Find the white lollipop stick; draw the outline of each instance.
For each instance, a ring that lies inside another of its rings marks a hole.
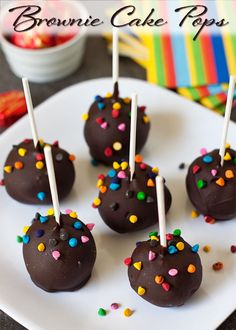
[[[51,192],[52,200],[53,204],[54,214],[56,222],[60,225],[60,210],[58,196],[57,187],[56,183],[54,167],[52,157],[51,147],[49,146],[45,146],[44,149],[45,158],[46,162],[47,170],[49,179],[49,183]]]
[[[228,129],[231,115],[233,98],[234,94],[234,90],[236,81],[236,76],[230,76],[229,86],[228,90],[226,106],[225,111],[224,122],[222,135],[221,140],[221,145],[219,153],[221,158],[221,165],[222,167],[224,163],[225,149],[227,138]]]
[[[118,83],[119,71],[119,56],[118,43],[119,37],[118,33],[118,29],[117,27],[113,27],[113,31],[112,48],[112,67],[113,83],[114,85],[117,81]]]
[[[160,242],[161,246],[165,247],[167,246],[166,239],[166,225],[165,206],[164,186],[164,181],[163,177],[159,176],[157,176],[156,179],[156,192],[157,196],[158,212],[159,223],[160,237]]]
[[[30,90],[29,88],[28,79],[26,78],[22,78],[24,93],[26,101],[29,118],[32,135],[33,139],[34,145],[36,148],[39,139],[35,120],[33,112],[33,107]]]
[[[132,95],[131,108],[131,117],[130,136],[130,141],[129,156],[130,176],[130,181],[132,181],[135,170],[135,163],[136,143],[136,136],[137,116],[137,93],[133,93]]]

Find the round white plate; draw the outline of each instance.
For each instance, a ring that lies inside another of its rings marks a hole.
[[[204,222],[203,218],[192,219],[190,214],[192,207],[188,201],[185,190],[185,181],[186,169],[181,171],[178,167],[181,162],[188,164],[199,155],[200,148],[205,147],[209,150],[218,147],[223,120],[216,114],[169,91],[139,80],[125,78],[120,80],[121,97],[128,96],[134,91],[139,92],[139,105],[146,105],[151,119],[151,129],[148,142],[142,153],[146,162],[153,166],[158,166],[161,174],[165,177],[172,194],[173,202],[168,218],[167,230],[171,231],[177,227],[182,229],[183,237],[191,244],[210,245],[213,249],[207,254],[200,249],[204,274],[201,287],[191,299],[184,306],[177,308],[159,308],[146,302],[130,288],[127,276],[127,270],[123,263],[123,259],[131,254],[137,241],[147,239],[147,233],[156,227],[132,234],[126,235],[117,234],[105,226],[96,210],[91,207],[92,200],[97,196],[96,179],[98,174],[108,170],[103,167],[94,167],[90,165],[90,157],[83,136],[83,122],[81,118],[82,113],[86,112],[96,94],[104,95],[108,91],[112,90],[112,79],[92,80],[72,86],[55,95],[39,106],[35,112],[39,133],[45,141],[52,142],[58,139],[61,147],[77,155],[76,167],[77,175],[74,188],[69,197],[61,203],[61,209],[71,208],[77,211],[79,216],[85,223],[92,222],[96,223],[93,233],[96,241],[98,254],[92,278],[81,290],[71,293],[46,293],[35,286],[31,281],[24,265],[21,246],[16,241],[16,235],[22,233],[23,226],[28,225],[36,212],[46,212],[47,208],[20,204],[9,197],[4,188],[0,189],[1,214],[0,253],[0,308],[22,324],[31,329],[84,329],[141,329],[145,327],[163,329],[198,329],[207,330],[216,328],[234,309],[236,304],[236,271],[235,256],[230,251],[230,245],[235,243],[235,234],[236,224],[235,219],[210,225]],[[27,116],[0,136],[0,167],[2,168],[6,157],[12,145],[31,135]],[[97,312],[100,306],[108,310],[112,302],[121,303],[121,308],[115,311],[110,311],[106,317],[98,317]],[[231,122],[228,141],[236,142],[236,125]],[[215,261],[223,261],[225,267],[217,273],[210,268]],[[124,318],[123,311],[127,306],[135,311],[131,318]]]

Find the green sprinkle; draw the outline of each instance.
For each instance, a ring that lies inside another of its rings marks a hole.
[[[147,195],[143,192],[138,192],[137,195],[137,199],[140,200],[145,200],[146,196]]]
[[[181,234],[181,230],[180,229],[176,229],[173,231],[173,235],[176,236],[180,236]]]
[[[233,161],[234,164],[236,164],[236,156]]]
[[[204,188],[207,184],[204,180],[198,180],[197,183],[198,188],[200,189]]]
[[[99,308],[98,313],[99,316],[106,316],[106,310],[102,308]]]
[[[18,243],[22,243],[23,240],[21,236],[17,236],[16,239]]]
[[[157,237],[158,236],[158,232],[156,231],[153,231],[149,232],[148,236],[151,237],[152,236],[156,236]]]

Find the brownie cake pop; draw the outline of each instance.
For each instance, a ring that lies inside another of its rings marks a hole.
[[[157,184],[157,190],[162,190],[162,199],[158,198],[158,204],[160,205],[159,214],[160,237],[156,231],[149,234],[149,240],[138,243],[130,258],[125,259],[125,263],[128,267],[128,275],[131,286],[138,295],[152,304],[162,307],[169,307],[180,306],[184,304],[200,286],[202,279],[202,267],[200,258],[198,254],[199,245],[190,246],[181,236],[181,232],[178,228],[171,233],[166,234],[165,227],[164,197],[163,179],[159,177],[159,181]]]
[[[123,98],[119,97],[118,78],[118,70],[119,64],[118,57],[118,29],[114,27],[113,32],[113,76],[114,90],[113,94],[109,93],[104,97],[99,95],[95,96],[95,99],[90,108],[87,114],[82,115],[85,121],[84,132],[85,139],[89,147],[90,153],[93,159],[106,165],[111,165],[115,161],[120,161],[128,158],[130,134],[130,121],[131,101],[129,97]],[[146,142],[150,128],[150,118],[145,114],[146,107],[143,106],[138,107],[137,122],[137,139],[136,152],[139,153]]]
[[[23,241],[23,255],[26,267],[30,275],[33,282],[39,287],[48,292],[61,291],[73,291],[83,286],[89,280],[96,258],[96,247],[93,237],[89,231],[93,229],[93,224],[86,225],[78,218],[76,213],[68,209],[64,215],[60,213],[54,168],[53,167],[51,148],[47,145],[44,149],[53,204],[53,210],[49,210],[48,215],[44,217],[37,212],[31,226],[24,228],[24,237],[18,237],[18,241]]]
[[[229,89],[228,94],[224,121],[224,125],[220,150],[216,149],[208,153],[203,149],[202,155],[193,161],[188,170],[188,173],[186,179],[186,187],[189,198],[198,212],[204,215],[207,222],[211,222],[217,220],[227,220],[236,216],[236,151],[230,148],[229,144],[226,144],[227,135],[229,122],[231,113],[234,87],[236,79],[235,77],[230,77]]]
[[[122,233],[131,232],[143,229],[156,223],[157,205],[156,199],[155,178],[158,173],[158,168],[152,167],[143,162],[141,155],[136,155],[135,160],[135,169],[132,181],[130,181],[130,169],[127,162],[114,162],[113,167],[109,172],[107,176],[100,174],[98,177],[97,187],[99,188],[99,196],[93,201],[93,207],[96,207],[105,223],[112,229],[117,232]],[[165,208],[167,213],[171,205],[171,193],[165,185]]]
[[[29,118],[33,139],[26,139],[17,145],[15,144],[7,157],[4,168],[4,184],[9,195],[16,200],[23,203],[32,204],[46,204],[51,203],[51,197],[45,162],[43,149],[46,144],[41,140],[39,140],[33,112],[33,108],[29,88],[27,79],[23,77],[23,83],[26,99]],[[52,151],[58,187],[59,198],[61,199],[67,196],[71,190],[75,179],[75,172],[73,162],[75,156],[60,148],[57,140],[52,146]]]

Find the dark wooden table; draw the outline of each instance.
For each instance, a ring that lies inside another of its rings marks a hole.
[[[90,79],[111,76],[111,58],[107,51],[105,41],[99,37],[89,37],[86,48],[86,52],[81,67],[72,75],[57,82],[42,84],[31,83],[30,85],[34,106],[36,106],[52,95],[68,86],[72,85],[78,82]],[[0,49],[0,92],[15,89],[22,89],[22,85],[21,80],[13,75],[9,68]],[[121,58],[120,63],[120,75],[126,77],[133,77],[141,79],[145,79],[145,71],[135,63],[129,59]],[[16,322],[3,312],[0,310],[0,330],[23,330],[25,328]],[[236,311],[217,329],[220,330],[236,330]],[[214,306],[212,306],[212,312],[214,312]],[[228,303],[224,301],[222,304]],[[236,115],[234,119],[236,122]]]

